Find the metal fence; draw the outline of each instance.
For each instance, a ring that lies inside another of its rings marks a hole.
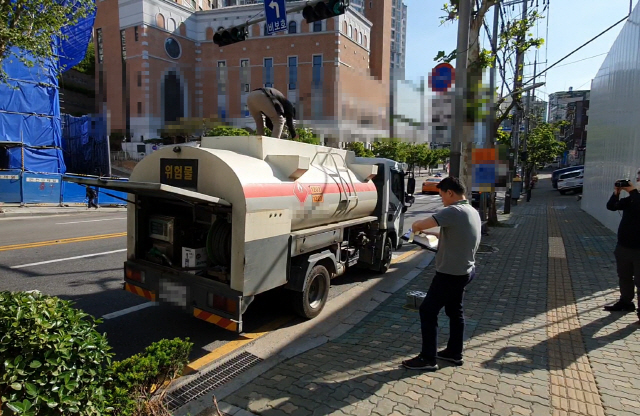
[[[146,155],[146,153],[133,152],[123,151],[111,151],[111,162],[120,161],[139,161],[143,159]]]

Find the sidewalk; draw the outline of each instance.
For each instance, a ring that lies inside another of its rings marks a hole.
[[[82,204],[64,204],[64,207],[57,204],[39,204],[20,206],[20,204],[15,204],[0,204],[0,218],[13,217],[41,216],[83,213],[94,213],[96,212],[101,214],[115,212],[126,212],[126,206],[102,206],[98,209],[92,209],[88,210],[86,203]]]
[[[375,309],[352,329],[336,339],[279,364],[230,394],[218,396],[224,414],[299,415],[600,415],[630,416],[640,414],[640,401],[637,392],[640,387],[640,328],[635,314],[611,314],[601,310],[604,304],[618,300],[618,286],[613,251],[617,236],[583,211],[574,195],[560,196],[547,179],[540,181],[529,204],[521,199],[504,227],[492,228],[489,236],[483,237],[483,253],[478,255],[478,277],[468,288],[466,298],[467,336],[464,365],[460,367],[447,366],[443,361],[439,371],[433,373],[405,370],[400,361],[419,353],[420,333],[418,313],[404,308],[407,290],[426,291],[434,272],[432,265]],[[449,322],[443,312],[441,316],[441,346],[446,342]],[[217,414],[211,409],[200,416]]]

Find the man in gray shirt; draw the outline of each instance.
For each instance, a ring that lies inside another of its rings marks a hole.
[[[464,322],[463,301],[465,287],[475,277],[475,255],[481,239],[481,222],[479,214],[471,205],[465,196],[465,187],[457,178],[446,177],[437,186],[445,208],[427,219],[417,221],[413,223],[411,230],[415,233],[440,226],[440,232],[426,232],[439,237],[438,249],[435,260],[436,272],[427,294],[419,309],[421,322],[422,340],[422,350],[418,356],[402,363],[406,368],[433,371],[438,370],[437,358],[459,365],[463,365],[463,355]],[[446,349],[437,352],[438,315],[443,306],[450,321],[450,336]]]

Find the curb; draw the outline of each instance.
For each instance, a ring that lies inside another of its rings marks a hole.
[[[247,346],[245,351],[249,352],[254,351],[254,356],[266,355],[261,362],[218,388],[211,391],[201,397],[186,404],[174,412],[174,416],[218,416],[211,401],[215,396],[221,411],[227,415],[250,416],[254,414],[238,408],[222,401],[222,400],[264,373],[285,361],[336,339],[354,327],[372,311],[423,272],[431,263],[435,257],[435,253],[425,253],[425,258],[415,267],[403,276],[393,281],[366,282],[362,285],[355,287],[333,299],[331,320],[336,323],[330,326],[326,322],[311,320],[302,324],[322,328],[316,334],[307,332],[297,338],[287,340],[286,334],[277,334],[271,333]],[[183,382],[177,384],[175,388],[188,382],[200,373],[231,359],[238,355],[238,352],[213,363],[190,376]],[[354,291],[360,291],[362,296],[355,301],[349,301],[347,294],[353,294]],[[256,349],[260,350],[260,345],[269,345],[271,350],[265,354],[255,353]],[[283,344],[280,349],[277,344]]]

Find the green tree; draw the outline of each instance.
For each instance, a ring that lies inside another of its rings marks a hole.
[[[42,64],[47,60],[52,59],[56,62],[58,58],[54,53],[51,38],[56,37],[63,40],[62,27],[73,25],[93,12],[95,5],[95,0],[77,0],[66,2],[55,0],[13,0],[0,0],[0,14],[4,21],[0,28],[0,82],[8,84],[7,75],[3,68],[4,60],[16,59],[29,67]],[[17,47],[20,51],[12,49]],[[32,58],[28,55],[22,52],[27,52]]]
[[[407,148],[399,139],[393,138],[388,139],[382,139],[375,141],[372,145],[372,150],[375,156],[377,157],[390,159],[399,162],[406,162],[408,154],[407,153]]]
[[[81,62],[73,68],[80,72],[90,76],[94,76],[95,72],[95,48],[93,42],[89,42],[85,55],[85,56]]]
[[[549,123],[539,122],[532,130],[527,137],[527,160],[525,164],[526,173],[526,177],[530,178],[533,171],[536,167],[553,161],[565,151],[566,144],[557,140],[556,135],[565,122],[555,123]]]
[[[498,65],[498,74],[502,80],[502,86],[500,90],[500,98],[496,100],[496,117],[490,137],[497,138],[500,125],[509,115],[514,106],[521,108],[521,95],[518,91],[522,85],[522,76],[518,75],[516,82],[516,91],[512,90],[507,83],[507,63],[510,58],[518,53],[524,54],[527,50],[540,47],[544,42],[543,38],[538,38],[533,35],[531,30],[542,17],[535,9],[531,9],[523,19],[517,19],[504,25],[499,35],[497,51],[493,51],[482,48],[481,44],[480,33],[485,23],[484,19],[491,8],[499,4],[501,0],[476,0],[472,5],[469,35],[467,64],[468,68],[467,83],[465,90],[465,98],[467,102],[467,108],[464,128],[461,135],[464,145],[461,177],[468,186],[471,181],[471,156],[474,130],[472,125],[487,116],[484,109],[488,94],[495,94],[497,91],[488,91],[482,84],[482,74],[487,67]],[[442,22],[451,22],[458,19],[458,0],[448,0],[443,7],[443,11],[447,14],[442,18]],[[490,204],[489,215],[489,223],[497,223],[497,215],[495,199],[493,192]],[[456,51],[447,54],[441,50],[434,60],[439,61],[451,61],[456,58]],[[512,99],[507,107],[501,106],[509,95]],[[517,62],[518,74],[521,74],[522,62]]]
[[[347,144],[347,149],[352,151],[355,153],[356,157],[373,157],[375,156],[373,152],[369,149],[366,148],[362,142],[351,142]]]
[[[296,130],[296,137],[291,140],[305,143],[316,145],[321,145],[320,138],[316,136],[311,128],[297,127]],[[283,131],[283,139],[289,139],[288,135],[288,131]]]

